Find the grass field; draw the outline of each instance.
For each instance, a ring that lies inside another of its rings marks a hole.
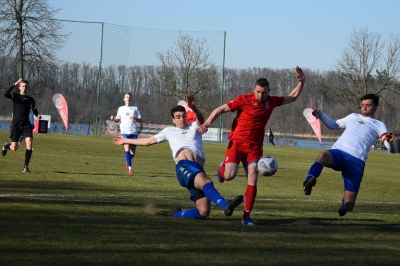
[[[191,220],[154,216],[155,211],[180,206],[187,209],[193,206],[186,190],[178,185],[168,143],[147,147],[138,147],[137,156],[133,159],[134,175],[126,174],[123,147],[114,145],[110,137],[96,137],[40,134],[35,136],[33,153],[30,165],[31,173],[22,173],[25,145],[15,152],[9,151],[5,157],[0,157],[0,265],[239,265],[400,265],[400,154],[371,152],[369,157],[357,203],[354,211],[341,218],[337,214],[343,194],[343,183],[339,173],[325,168],[311,196],[304,196],[301,184],[309,168],[321,150],[266,146],[263,154],[275,156],[279,163],[279,171],[272,177],[263,177],[259,179],[257,200],[252,214],[256,227],[246,227],[241,224],[242,205],[228,218],[214,203],[210,218],[203,220]],[[215,187],[228,199],[244,193],[246,182],[243,171],[232,181],[221,184],[213,177],[225,153],[226,144],[204,143],[207,158],[205,170],[215,181]],[[0,131],[0,140],[7,140],[8,132]]]

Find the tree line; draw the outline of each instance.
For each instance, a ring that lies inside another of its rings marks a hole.
[[[124,104],[123,99],[124,93],[131,92],[133,97],[132,104],[138,106],[142,114],[145,123],[158,124],[171,124],[171,119],[169,111],[182,98],[165,96],[167,88],[163,84],[164,77],[160,66],[110,66],[101,70],[101,79],[98,83],[99,68],[85,63],[65,63],[54,69],[47,76],[43,75],[41,79],[29,78],[30,86],[28,93],[36,99],[38,110],[43,114],[51,114],[53,122],[62,122],[52,101],[52,96],[56,93],[62,93],[68,102],[70,123],[88,123],[91,117],[95,117],[97,103],[99,121],[104,122],[111,115],[115,115],[118,107]],[[205,84],[211,86],[196,91],[197,103],[207,117],[221,102],[225,103],[242,94],[252,92],[255,80],[261,77],[265,77],[270,81],[271,95],[288,95],[297,83],[294,69],[251,68],[245,69],[224,68],[224,81],[222,80],[222,71],[212,67],[206,71],[213,75],[207,75]],[[311,130],[302,114],[303,110],[308,107],[314,108],[321,107],[333,118],[341,118],[352,112],[359,112],[359,108],[351,102],[330,95],[327,90],[331,85],[331,76],[336,75],[336,71],[319,71],[303,68],[307,79],[302,94],[294,104],[280,107],[274,110],[267,127],[271,127],[274,131],[289,134],[307,134]],[[400,130],[400,106],[394,103],[399,102],[399,95],[388,90],[383,93],[386,100],[382,102],[376,118],[385,122],[390,130]],[[0,117],[10,117],[12,110],[12,102],[1,96],[0,101]],[[223,128],[229,129],[236,113],[228,113],[223,115]],[[4,92],[15,80],[10,79],[1,79],[0,84]],[[323,129],[323,133],[327,135],[336,133]],[[220,122],[215,121],[213,126],[218,127]]]

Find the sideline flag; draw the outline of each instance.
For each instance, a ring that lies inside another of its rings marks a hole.
[[[66,132],[68,132],[68,108],[67,103],[63,95],[61,94],[55,94],[52,99],[58,111],[66,129]]]
[[[322,145],[322,138],[321,133],[320,120],[316,118],[316,117],[312,115],[313,109],[309,108],[305,108],[307,109],[304,109],[303,114],[304,116],[311,126],[319,141]]]

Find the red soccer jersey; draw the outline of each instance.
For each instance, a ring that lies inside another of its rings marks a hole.
[[[233,122],[230,134],[228,139],[233,140],[238,140],[256,144],[263,145],[265,127],[269,119],[274,108],[283,104],[284,98],[283,96],[272,96],[268,95],[265,103],[261,103],[256,100],[253,93],[249,93],[237,97],[227,104],[232,112],[237,110],[237,115]]]

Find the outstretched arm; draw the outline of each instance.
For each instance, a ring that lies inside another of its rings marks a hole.
[[[224,104],[215,109],[214,110],[210,115],[206,121],[199,127],[199,132],[202,134],[204,134],[208,129],[212,122],[216,120],[221,114],[232,111],[231,110],[227,104]]]
[[[200,125],[204,123],[204,117],[202,113],[197,107],[195,102],[194,95],[192,94],[188,94],[185,96],[185,100],[188,106],[193,112],[196,116],[196,121],[197,125]]]
[[[114,138],[113,140],[114,144],[119,145],[128,144],[132,144],[138,146],[148,146],[159,143],[158,142],[157,139],[153,136],[152,136],[148,138],[130,139],[125,138],[122,136],[117,137],[119,138]]]
[[[302,70],[297,65],[296,70],[296,78],[297,78],[299,82],[297,86],[290,92],[288,96],[284,96],[284,100],[283,105],[291,103],[295,101],[299,96],[300,95],[303,88],[304,84],[306,80],[305,76]]]
[[[322,111],[321,109],[317,108],[312,113],[315,117],[321,120],[328,128],[332,130],[336,130],[340,129],[340,127],[336,122],[336,121],[331,118]]]

